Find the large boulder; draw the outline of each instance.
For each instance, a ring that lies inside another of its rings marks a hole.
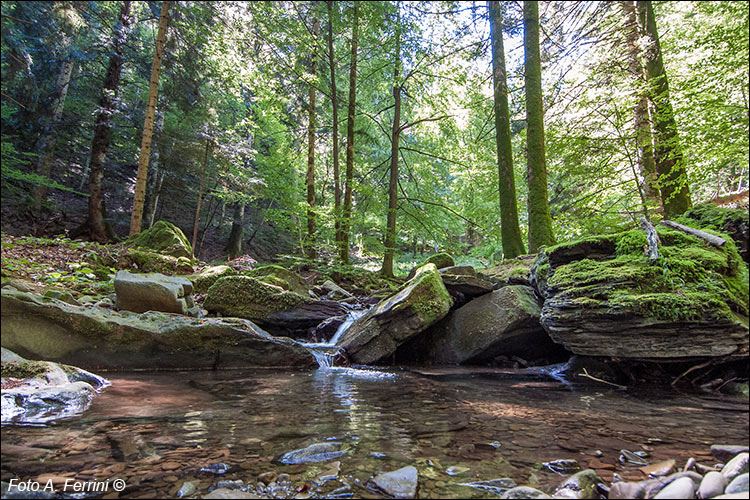
[[[62,418],[78,415],[87,409],[96,392],[110,384],[105,379],[76,367],[43,361],[32,361],[26,360],[3,348],[2,375],[2,423],[10,422],[18,424],[39,424]],[[13,355],[6,357],[6,352]]]
[[[315,366],[314,358],[307,349],[290,339],[273,337],[249,321],[237,318],[211,318],[197,319],[175,314],[152,312],[139,314],[125,311],[117,312],[98,307],[73,306],[57,300],[2,288],[2,345],[28,358],[43,359],[75,365],[90,369],[144,369],[167,368],[191,369],[259,366]]]
[[[294,292],[307,297],[309,288],[303,277],[292,271],[277,265],[267,265],[243,272],[243,274],[256,278],[266,283],[278,286],[286,290]]]
[[[312,330],[322,322],[332,317],[346,314],[346,310],[339,302],[324,300],[316,300],[273,284],[261,280],[268,279],[269,275],[261,279],[248,276],[230,276],[219,279],[209,288],[203,307],[210,311],[224,315],[248,319],[278,335],[298,337],[308,337]]]
[[[286,290],[282,287],[264,282],[259,279],[248,276],[227,276],[216,281],[208,290],[203,307],[211,312],[216,312],[226,316],[238,317],[260,322],[267,322],[273,313],[291,311],[313,300],[297,293]]]
[[[551,338],[576,354],[638,358],[668,358],[727,355],[748,344],[748,271],[731,240],[721,247],[708,246],[702,239],[659,225],[661,259],[652,266],[644,252],[647,243],[644,231],[633,230],[611,235],[597,236],[555,246],[540,253],[532,269],[531,281],[545,299],[540,321]]]
[[[446,315],[452,305],[452,300],[434,264],[427,264],[416,271],[414,278],[407,283],[401,291],[383,300],[355,322],[351,326],[337,343],[346,350],[352,362],[364,364],[375,363],[393,354],[399,345],[423,331]]]
[[[128,246],[145,248],[178,258],[183,257],[189,258],[192,257],[192,248],[190,243],[185,235],[178,227],[171,223],[166,221],[160,220],[150,228],[128,238],[124,243]]]
[[[134,274],[120,269],[116,275],[114,281],[118,309],[140,313],[148,311],[157,311],[181,314],[186,314],[189,309],[194,306],[192,295],[193,286],[189,279],[181,277],[170,277],[159,273],[147,274]]]
[[[494,284],[478,274],[474,268],[470,266],[452,266],[439,270],[443,283],[457,305],[473,298],[490,292],[495,288]]]
[[[196,293],[206,293],[209,288],[220,278],[228,276],[236,275],[237,271],[226,265],[219,265],[217,266],[209,266],[192,275],[186,276],[192,282]]]
[[[541,309],[531,287],[513,284],[474,299],[451,313],[445,318],[399,349],[398,356],[400,360],[418,361],[434,364],[447,364],[476,363],[491,360],[498,356],[518,356],[527,360],[539,359],[558,350],[559,346],[553,343],[539,322]]]

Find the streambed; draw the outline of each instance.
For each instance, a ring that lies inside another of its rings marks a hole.
[[[546,375],[508,370],[434,369],[376,371],[367,369],[334,368],[314,370],[241,370],[210,372],[149,372],[104,374],[113,384],[97,397],[84,415],[36,427],[4,426],[2,430],[2,479],[52,479],[58,483],[69,477],[80,481],[124,479],[127,486],[119,497],[172,497],[186,480],[194,483],[203,494],[218,480],[241,480],[254,483],[261,473],[288,474],[293,488],[301,497],[335,495],[378,498],[364,485],[373,474],[412,465],[419,469],[419,498],[489,498],[497,495],[460,484],[506,477],[548,491],[564,478],[541,464],[556,460],[576,460],[582,468],[593,468],[609,483],[615,472],[628,481],[647,477],[635,466],[619,463],[620,449],[645,452],[650,463],[673,457],[680,468],[691,456],[700,463],[714,464],[709,448],[714,443],[740,444],[748,441],[748,412],[722,409],[711,400],[659,390],[620,391],[600,384],[571,384]],[[274,460],[284,453],[319,442],[336,442],[345,453],[334,461],[283,466]],[[229,469],[221,475],[199,470],[222,462]]]

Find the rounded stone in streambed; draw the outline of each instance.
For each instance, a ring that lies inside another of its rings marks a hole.
[[[749,471],[750,454],[746,452],[737,455],[724,465],[720,473],[724,475],[729,482],[741,474]]]
[[[745,473],[739,475],[733,479],[725,489],[724,493],[728,494],[732,494],[737,493],[746,492],[750,491],[749,475],[746,471]]]
[[[710,471],[703,478],[698,489],[698,498],[711,498],[723,493],[727,483],[726,478],[720,473],[716,471]]]
[[[415,498],[418,484],[418,473],[416,468],[412,466],[408,466],[394,471],[380,474],[372,478],[368,483],[369,486],[382,492],[394,498],[404,499]]]
[[[311,463],[329,461],[341,457],[347,452],[340,450],[341,443],[331,442],[325,443],[315,443],[305,448],[294,450],[283,455],[275,460],[276,462],[288,465],[294,465],[304,463]]]
[[[501,499],[545,499],[554,498],[541,491],[531,487],[523,486],[519,487],[513,488],[507,491],[502,495]]]
[[[658,500],[661,499],[691,499],[695,498],[695,483],[688,477],[680,477],[670,483],[657,493],[653,498]]]

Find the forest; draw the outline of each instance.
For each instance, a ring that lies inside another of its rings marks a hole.
[[[8,2],[3,8],[2,150],[3,230],[45,236],[65,233],[105,242],[124,238],[165,218],[191,235],[196,257],[206,261],[260,251],[266,260],[280,254],[301,254],[343,264],[368,259],[386,274],[403,273],[427,250],[452,252],[483,266],[559,241],[631,227],[645,214],[679,215],[691,204],[747,201],[748,106],[747,7],[743,2],[644,2],[638,9],[624,2],[543,2],[537,12],[525,12],[519,3],[500,3],[492,13],[482,3],[344,2],[285,3],[179,2],[162,7],[153,2]],[[524,26],[539,24],[539,35],[524,37]]]
[[[2,498],[747,498],[750,427],[750,256],[750,3],[743,1],[131,1],[60,1],[2,1],[0,46],[2,279]]]

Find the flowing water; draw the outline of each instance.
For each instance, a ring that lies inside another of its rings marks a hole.
[[[253,481],[261,472],[289,473],[295,488],[312,497],[339,494],[373,498],[379,496],[363,487],[372,474],[413,464],[419,471],[419,498],[494,497],[491,493],[462,485],[467,482],[509,477],[519,484],[532,484],[549,491],[563,478],[540,464],[561,459],[575,459],[583,468],[592,467],[608,482],[615,471],[626,479],[645,478],[637,468],[619,463],[620,450],[646,451],[651,462],[674,457],[680,467],[690,456],[702,463],[715,463],[708,452],[711,443],[746,444],[748,437],[748,412],[716,409],[716,402],[673,393],[619,391],[605,385],[565,383],[544,372],[459,368],[379,371],[353,368],[324,368],[316,370],[246,370],[213,372],[105,373],[112,385],[99,395],[85,414],[42,427],[3,426],[2,430],[2,479],[71,478],[82,480],[123,478],[128,486],[120,497],[171,497],[184,481],[196,481],[202,494],[218,479]],[[282,465],[273,461],[283,453],[327,440],[342,443],[339,471],[331,463]],[[221,462],[229,469],[221,477],[200,469]]]

